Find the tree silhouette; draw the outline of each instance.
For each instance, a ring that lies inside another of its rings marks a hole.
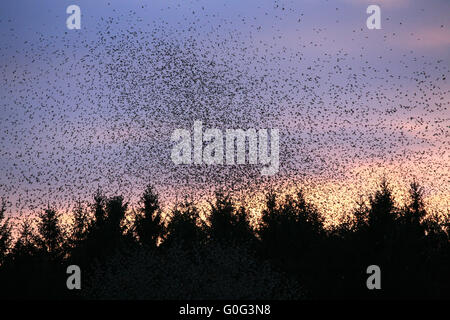
[[[267,254],[274,256],[280,255],[284,256],[289,255],[292,249],[298,250],[302,250],[319,239],[322,235],[323,231],[323,219],[315,207],[305,201],[303,192],[299,190],[296,195],[296,199],[288,194],[283,202],[277,205],[276,196],[270,191],[266,197],[266,208],[262,212],[262,224],[260,225],[259,232],[262,244]]]
[[[266,197],[266,208],[262,210],[262,215],[261,222],[258,229],[258,233],[261,240],[262,247],[263,253],[266,257],[275,255],[279,246],[278,241],[280,237],[279,218],[279,214],[277,208],[277,202],[276,195],[273,191],[269,191]]]
[[[357,232],[364,231],[368,225],[369,221],[368,220],[369,213],[369,209],[366,204],[366,203],[361,195],[359,199],[356,203],[356,207],[353,212],[354,220],[353,231]]]
[[[297,222],[298,225],[301,229],[300,234],[304,234],[309,233],[309,237],[318,237],[322,236],[324,219],[319,212],[315,206],[305,200],[304,192],[300,189],[297,193],[294,202],[294,208],[296,212]]]
[[[122,237],[124,229],[122,225],[122,222],[125,216],[127,210],[128,204],[124,202],[123,196],[113,196],[107,200],[106,209],[107,217],[105,221],[105,230],[108,235],[114,242],[119,241]]]
[[[158,196],[149,184],[142,194],[133,225],[127,225],[128,204],[122,196],[107,197],[98,189],[88,212],[78,200],[73,211],[73,223],[66,236],[55,209],[49,207],[40,214],[35,224],[30,217],[21,220],[16,241],[12,243],[11,223],[5,215],[6,201],[0,208],[0,296],[30,298],[100,298],[203,299],[230,298],[237,299],[278,298],[375,298],[450,297],[450,275],[447,269],[450,264],[449,217],[425,209],[423,188],[415,181],[410,184],[409,197],[402,207],[397,207],[387,180],[383,179],[375,193],[368,195],[368,202],[360,197],[351,216],[345,214],[336,226],[325,228],[323,215],[312,203],[308,202],[302,190],[282,198],[270,190],[266,195],[266,205],[258,219],[257,228],[253,229],[249,217],[249,207],[242,205],[237,208],[229,194],[217,192],[208,209],[201,213],[192,201],[185,200],[174,207],[165,222]],[[69,293],[65,286],[65,267],[70,264],[79,265],[83,271],[87,290],[78,294]],[[367,267],[373,264],[379,265],[382,271],[383,289],[371,291],[365,285]]]
[[[234,213],[235,209],[230,196],[222,193],[223,192],[216,192],[215,197],[215,202],[213,203],[210,202],[211,209],[209,217],[209,235],[212,240],[225,241],[231,241],[231,239],[234,239],[233,232],[234,234],[234,226],[236,223]]]
[[[89,225],[89,221],[88,214],[82,205],[81,201],[78,201],[75,206],[73,213],[73,223],[71,231],[71,235],[70,237],[73,247],[75,247],[81,243],[86,238],[88,230]]]
[[[234,205],[230,195],[222,192],[216,192],[214,202],[210,202],[211,209],[208,217],[209,225],[208,231],[210,239],[213,241],[219,241],[228,243],[245,244],[249,244],[254,241],[254,234],[250,222],[247,210],[241,206],[238,210]]]
[[[94,195],[94,204],[93,202],[92,207],[94,214],[94,220],[92,225],[91,226],[91,230],[99,229],[103,227],[105,223],[106,218],[105,205],[107,199],[106,198],[103,194],[100,187]]]
[[[234,229],[235,238],[237,243],[247,244],[251,246],[255,244],[256,240],[255,231],[251,225],[250,220],[249,212],[244,206],[240,206],[238,210],[237,210],[235,214]]]
[[[199,212],[195,205],[190,201],[186,200],[180,204],[177,204],[171,213],[171,218],[167,226],[165,234],[165,239],[163,243],[164,247],[175,245],[173,244],[178,244],[184,247],[191,248],[203,244],[206,238],[205,224],[201,219]]]
[[[424,192],[422,187],[415,181],[410,184],[409,195],[410,197],[409,202],[406,206],[404,210],[404,218],[405,222],[411,225],[417,226],[417,227],[421,225],[423,219],[426,215],[425,207],[423,201],[423,194]]]
[[[38,241],[39,246],[43,251],[54,259],[60,257],[62,251],[63,237],[62,230],[59,224],[59,220],[56,211],[49,207],[43,211],[45,212],[39,215],[40,220],[38,224],[38,230],[39,234]]]
[[[380,242],[390,237],[394,231],[394,227],[398,212],[397,208],[395,206],[391,190],[386,179],[383,178],[379,186],[379,188],[374,194],[369,197],[368,226],[372,235],[377,242]]]
[[[26,218],[22,221],[19,236],[13,248],[12,253],[13,258],[17,260],[22,257],[31,256],[36,255],[38,246],[37,243],[37,237],[34,233],[32,227],[30,218]]]
[[[12,241],[11,236],[11,228],[9,224],[9,219],[5,216],[6,208],[6,202],[3,198],[1,205],[0,203],[0,266],[3,264]]]
[[[311,291],[309,295],[318,295],[319,288],[323,286],[323,281],[326,281],[324,276],[323,270],[327,264],[325,260],[328,254],[322,249],[326,249],[324,242],[325,233],[323,229],[323,218],[315,207],[306,201],[302,190],[301,189],[296,192],[295,197],[287,195],[283,201],[278,202],[274,193],[270,191],[266,196],[266,207],[262,212],[262,222],[258,231],[261,240],[260,245],[260,250],[263,256],[268,258],[275,265],[281,269],[297,277],[301,283],[306,284]]]
[[[139,208],[139,212],[136,216],[135,221],[134,228],[141,244],[154,248],[157,246],[159,239],[163,236],[164,228],[163,221],[158,196],[154,191],[152,186],[148,184],[140,200],[141,202],[141,207]]]
[[[94,196],[94,201],[91,206],[94,217],[88,228],[85,239],[80,245],[78,249],[74,248],[74,256],[80,259],[80,263],[84,264],[96,260],[103,260],[121,246],[125,244],[124,229],[123,222],[128,205],[124,201],[122,196],[114,196],[108,199],[99,189]]]

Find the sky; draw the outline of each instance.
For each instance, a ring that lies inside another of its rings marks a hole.
[[[282,193],[301,187],[329,219],[350,211],[360,196],[367,197],[383,176],[390,182],[399,201],[403,199],[409,183],[415,178],[423,185],[429,208],[449,213],[449,131],[450,1],[420,1],[409,0],[387,1],[344,0],[264,1],[2,1],[0,5],[0,109],[0,195],[9,201],[8,212],[13,215],[40,211],[47,203],[66,211],[77,200],[89,202],[99,186],[109,195],[120,193],[134,204],[147,183],[153,184],[168,207],[188,195],[200,202],[208,199],[215,190],[223,189],[259,208],[265,191],[272,187]],[[261,165],[175,165],[170,158],[174,143],[170,138],[176,128],[193,131],[194,121],[202,121],[204,129],[278,129],[280,133],[280,169],[274,176],[261,176]],[[381,9],[381,30],[368,30],[366,7],[376,3]],[[68,30],[66,8],[74,3],[81,8],[81,30]]]

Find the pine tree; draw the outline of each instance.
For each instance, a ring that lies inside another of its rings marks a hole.
[[[137,235],[141,244],[152,247],[156,247],[159,240],[163,234],[164,228],[160,207],[158,195],[154,191],[152,186],[148,184],[141,198],[141,207],[139,208],[139,212],[136,216],[134,227]]]
[[[12,252],[14,259],[35,255],[37,252],[37,236],[34,234],[30,218],[25,218],[22,222],[18,238],[14,245]]]
[[[423,194],[424,192],[422,187],[415,181],[410,184],[409,194],[410,196],[410,200],[405,209],[405,213],[409,223],[416,225],[420,224],[422,219],[426,216],[425,206],[423,200]]]
[[[51,256],[56,257],[60,254],[61,249],[63,240],[63,233],[59,223],[59,218],[57,213],[54,209],[49,206],[43,213],[39,216],[40,220],[38,224],[39,242],[41,249],[50,254]]]
[[[302,189],[297,191],[296,198],[294,201],[295,215],[297,218],[297,222],[303,233],[308,232],[312,236],[318,236],[322,234],[323,228],[324,219],[319,212],[315,206],[310,203],[306,201],[304,193]]]
[[[72,228],[71,233],[71,240],[73,245],[78,244],[86,238],[88,229],[89,223],[88,215],[81,202],[82,201],[78,201],[73,211],[73,219],[74,219]]]
[[[278,233],[279,227],[278,226],[279,210],[276,195],[273,191],[269,191],[266,195],[266,208],[262,210],[261,221],[258,227],[258,234],[261,240],[262,250],[264,255],[269,256],[273,255],[277,250],[278,244],[277,246]]]
[[[210,202],[211,210],[208,218],[209,222],[209,228],[208,228],[210,239],[213,240],[224,241],[229,243],[240,244],[254,240],[253,231],[251,227],[247,211],[244,207],[236,208],[230,196],[221,192],[216,193],[215,203]]]
[[[398,212],[397,208],[395,206],[394,199],[392,195],[392,192],[388,184],[386,179],[382,179],[378,189],[375,194],[369,197],[370,207],[368,213],[368,224],[370,229],[375,236],[379,238],[385,238],[391,235],[397,216]]]
[[[94,214],[94,220],[92,226],[91,224],[91,229],[95,229],[102,228],[105,223],[106,217],[105,206],[106,202],[106,198],[103,194],[100,187],[94,195],[94,204],[93,202],[92,207]]]
[[[199,212],[196,206],[190,201],[186,200],[180,204],[177,204],[171,213],[171,217],[166,229],[165,235],[165,239],[163,243],[163,247],[170,246],[177,244],[187,248],[191,248],[204,242],[206,236],[205,233],[205,223],[201,220]]]
[[[107,200],[105,209],[107,216],[105,222],[106,230],[108,233],[108,237],[111,237],[114,241],[122,239],[124,229],[122,225],[128,206],[128,204],[124,202],[123,196],[113,196]]]
[[[2,202],[0,206],[0,266],[2,265],[6,257],[9,248],[11,243],[11,228],[9,224],[9,220],[6,216],[5,218],[6,206],[6,201],[2,199]]]
[[[362,196],[361,195],[359,199],[356,203],[356,207],[353,212],[353,214],[355,218],[354,229],[357,231],[363,231],[367,227],[368,221],[368,210],[369,210]]]
[[[235,215],[235,223],[234,225],[236,241],[240,243],[252,243],[256,240],[253,228],[252,227],[250,221],[249,213],[243,205],[237,211]]]
[[[233,239],[235,220],[234,212],[235,210],[234,206],[229,195],[226,195],[218,191],[215,196],[215,202],[213,203],[210,202],[211,209],[210,214],[208,218],[210,226],[209,229],[210,239],[216,240],[229,241]]]

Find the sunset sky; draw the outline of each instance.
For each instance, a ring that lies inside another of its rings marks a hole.
[[[134,203],[147,183],[153,183],[167,206],[189,194],[200,201],[219,188],[230,191],[238,198],[248,198],[259,204],[262,192],[270,187],[287,193],[295,187],[303,187],[307,195],[330,219],[351,209],[359,198],[374,190],[383,176],[387,178],[400,202],[409,183],[415,178],[424,186],[429,207],[448,214],[450,198],[449,151],[450,2],[446,0],[416,1],[315,0],[293,1],[27,1],[1,1],[0,8],[0,97],[0,195],[9,201],[8,212],[12,214],[35,212],[49,203],[63,210],[73,205],[75,200],[91,201],[94,192],[99,186],[109,195],[119,193]],[[260,176],[261,165],[174,165],[170,157],[173,144],[169,138],[175,129],[192,129],[195,120],[202,120],[204,128],[280,129],[280,171],[271,177]],[[66,9],[71,3],[81,7],[81,30],[68,30]],[[381,30],[368,30],[366,9],[372,3],[381,7]]]

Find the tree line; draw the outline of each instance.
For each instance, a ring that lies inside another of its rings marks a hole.
[[[141,196],[138,208],[131,210],[134,217],[131,225],[125,224],[125,218],[130,209],[122,196],[106,196],[100,190],[94,194],[92,203],[86,208],[78,201],[72,213],[73,222],[68,229],[62,227],[60,215],[50,206],[39,215],[35,232],[29,219],[22,220],[16,241],[11,235],[12,224],[6,215],[6,201],[0,206],[0,297],[8,299],[25,298],[50,299],[310,299],[333,298],[450,298],[450,225],[448,217],[443,219],[426,211],[423,198],[423,189],[416,181],[410,184],[409,197],[404,205],[397,206],[388,183],[382,179],[377,190],[364,201],[360,200],[351,217],[330,228],[324,227],[324,215],[313,204],[306,201],[303,190],[283,197],[272,191],[267,191],[265,206],[256,225],[250,222],[249,208],[236,205],[230,195],[223,192],[216,193],[205,219],[200,218],[200,211],[193,201],[185,200],[173,207],[167,220],[154,187],[148,185]],[[78,265],[82,271],[82,290],[69,290],[66,286],[66,268],[70,265]],[[381,267],[381,290],[369,290],[366,285],[366,268],[372,264]]]

